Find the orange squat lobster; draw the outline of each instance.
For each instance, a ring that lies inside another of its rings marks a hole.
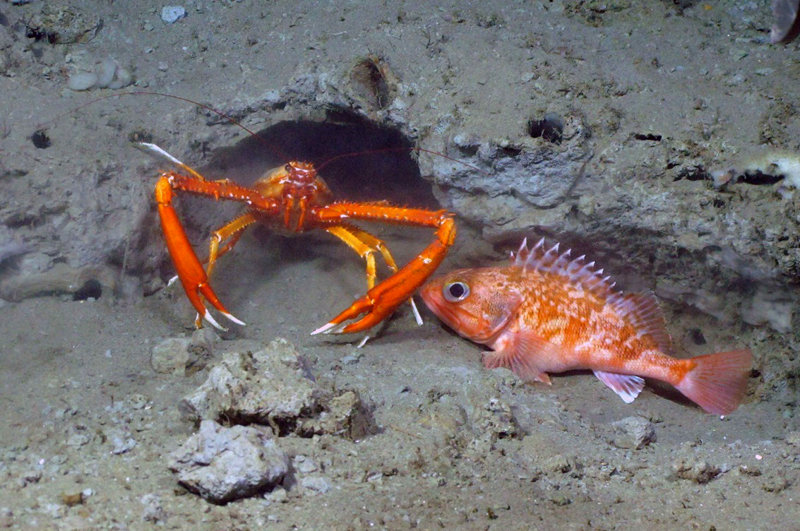
[[[292,162],[269,171],[250,187],[240,186],[226,179],[211,181],[205,179],[196,171],[154,144],[141,143],[142,147],[161,155],[186,172],[167,171],[161,174],[155,188],[155,197],[168,250],[188,298],[198,313],[195,325],[200,328],[204,319],[218,329],[222,329],[205,306],[203,298],[230,321],[245,325],[225,308],[208,282],[216,261],[236,244],[247,227],[258,221],[284,234],[294,234],[314,229],[322,229],[343,241],[366,261],[367,293],[329,322],[311,333],[351,333],[365,330],[384,320],[406,299],[411,302],[417,322],[422,323],[411,297],[416,290],[437,269],[457,235],[451,212],[397,207],[382,203],[366,203],[334,201],[332,192],[310,163]],[[194,251],[172,204],[176,191],[245,203],[247,207],[243,213],[213,233],[210,240],[208,261],[205,270]],[[364,220],[436,228],[436,239],[400,270],[388,249],[380,239],[351,224],[349,220]],[[376,285],[375,253],[380,253],[393,274]],[[350,324],[345,322],[366,314]]]

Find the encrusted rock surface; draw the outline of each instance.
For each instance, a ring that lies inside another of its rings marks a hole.
[[[169,466],[180,483],[193,492],[214,503],[223,503],[265,491],[281,481],[289,469],[288,456],[277,446],[270,427],[236,426],[226,427],[210,420],[201,421],[198,432],[193,435],[179,448],[170,455]]]

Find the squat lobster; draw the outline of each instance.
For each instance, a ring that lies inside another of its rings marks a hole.
[[[203,298],[230,321],[240,325],[245,325],[225,308],[209,284],[209,280],[217,259],[232,249],[250,225],[260,222],[283,234],[295,234],[314,229],[321,229],[339,238],[366,261],[367,293],[330,321],[311,333],[351,333],[365,330],[384,320],[407,298],[411,303],[417,322],[422,323],[412,297],[413,293],[436,270],[454,241],[456,231],[453,214],[444,210],[434,211],[392,206],[382,202],[364,203],[333,200],[333,194],[311,163],[293,161],[268,171],[250,187],[240,186],[226,179],[209,181],[192,168],[154,144],[140,143],[142,147],[163,156],[185,172],[168,171],[161,174],[155,186],[155,197],[168,250],[189,301],[198,312],[195,324],[200,328],[204,319],[218,329],[224,329],[213,317],[203,302]],[[214,232],[210,238],[208,263],[205,270],[193,249],[172,204],[176,191],[245,203],[246,207],[243,213]],[[351,219],[436,228],[436,239],[400,270],[383,241],[350,223]],[[393,274],[376,285],[375,253],[380,253]]]

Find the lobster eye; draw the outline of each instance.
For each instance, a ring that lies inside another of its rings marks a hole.
[[[458,302],[464,300],[470,293],[469,287],[465,282],[457,281],[444,285],[443,292],[444,298],[449,302]]]

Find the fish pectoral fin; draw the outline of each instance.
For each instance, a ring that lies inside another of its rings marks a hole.
[[[484,365],[488,368],[504,367],[509,369],[524,381],[535,381],[552,384],[546,370],[563,365],[564,355],[562,348],[527,330],[513,330],[496,341],[493,346],[498,350],[484,353]]]
[[[509,349],[510,350],[488,351],[483,352],[483,360],[484,366],[488,369],[501,368],[506,368],[510,370],[524,381],[532,381],[541,382],[551,386],[551,381],[547,373],[538,368],[525,354],[518,351]]]
[[[613,373],[595,370],[594,373],[597,378],[621,397],[625,403],[632,403],[644,387],[644,379],[638,376],[632,375]]]

